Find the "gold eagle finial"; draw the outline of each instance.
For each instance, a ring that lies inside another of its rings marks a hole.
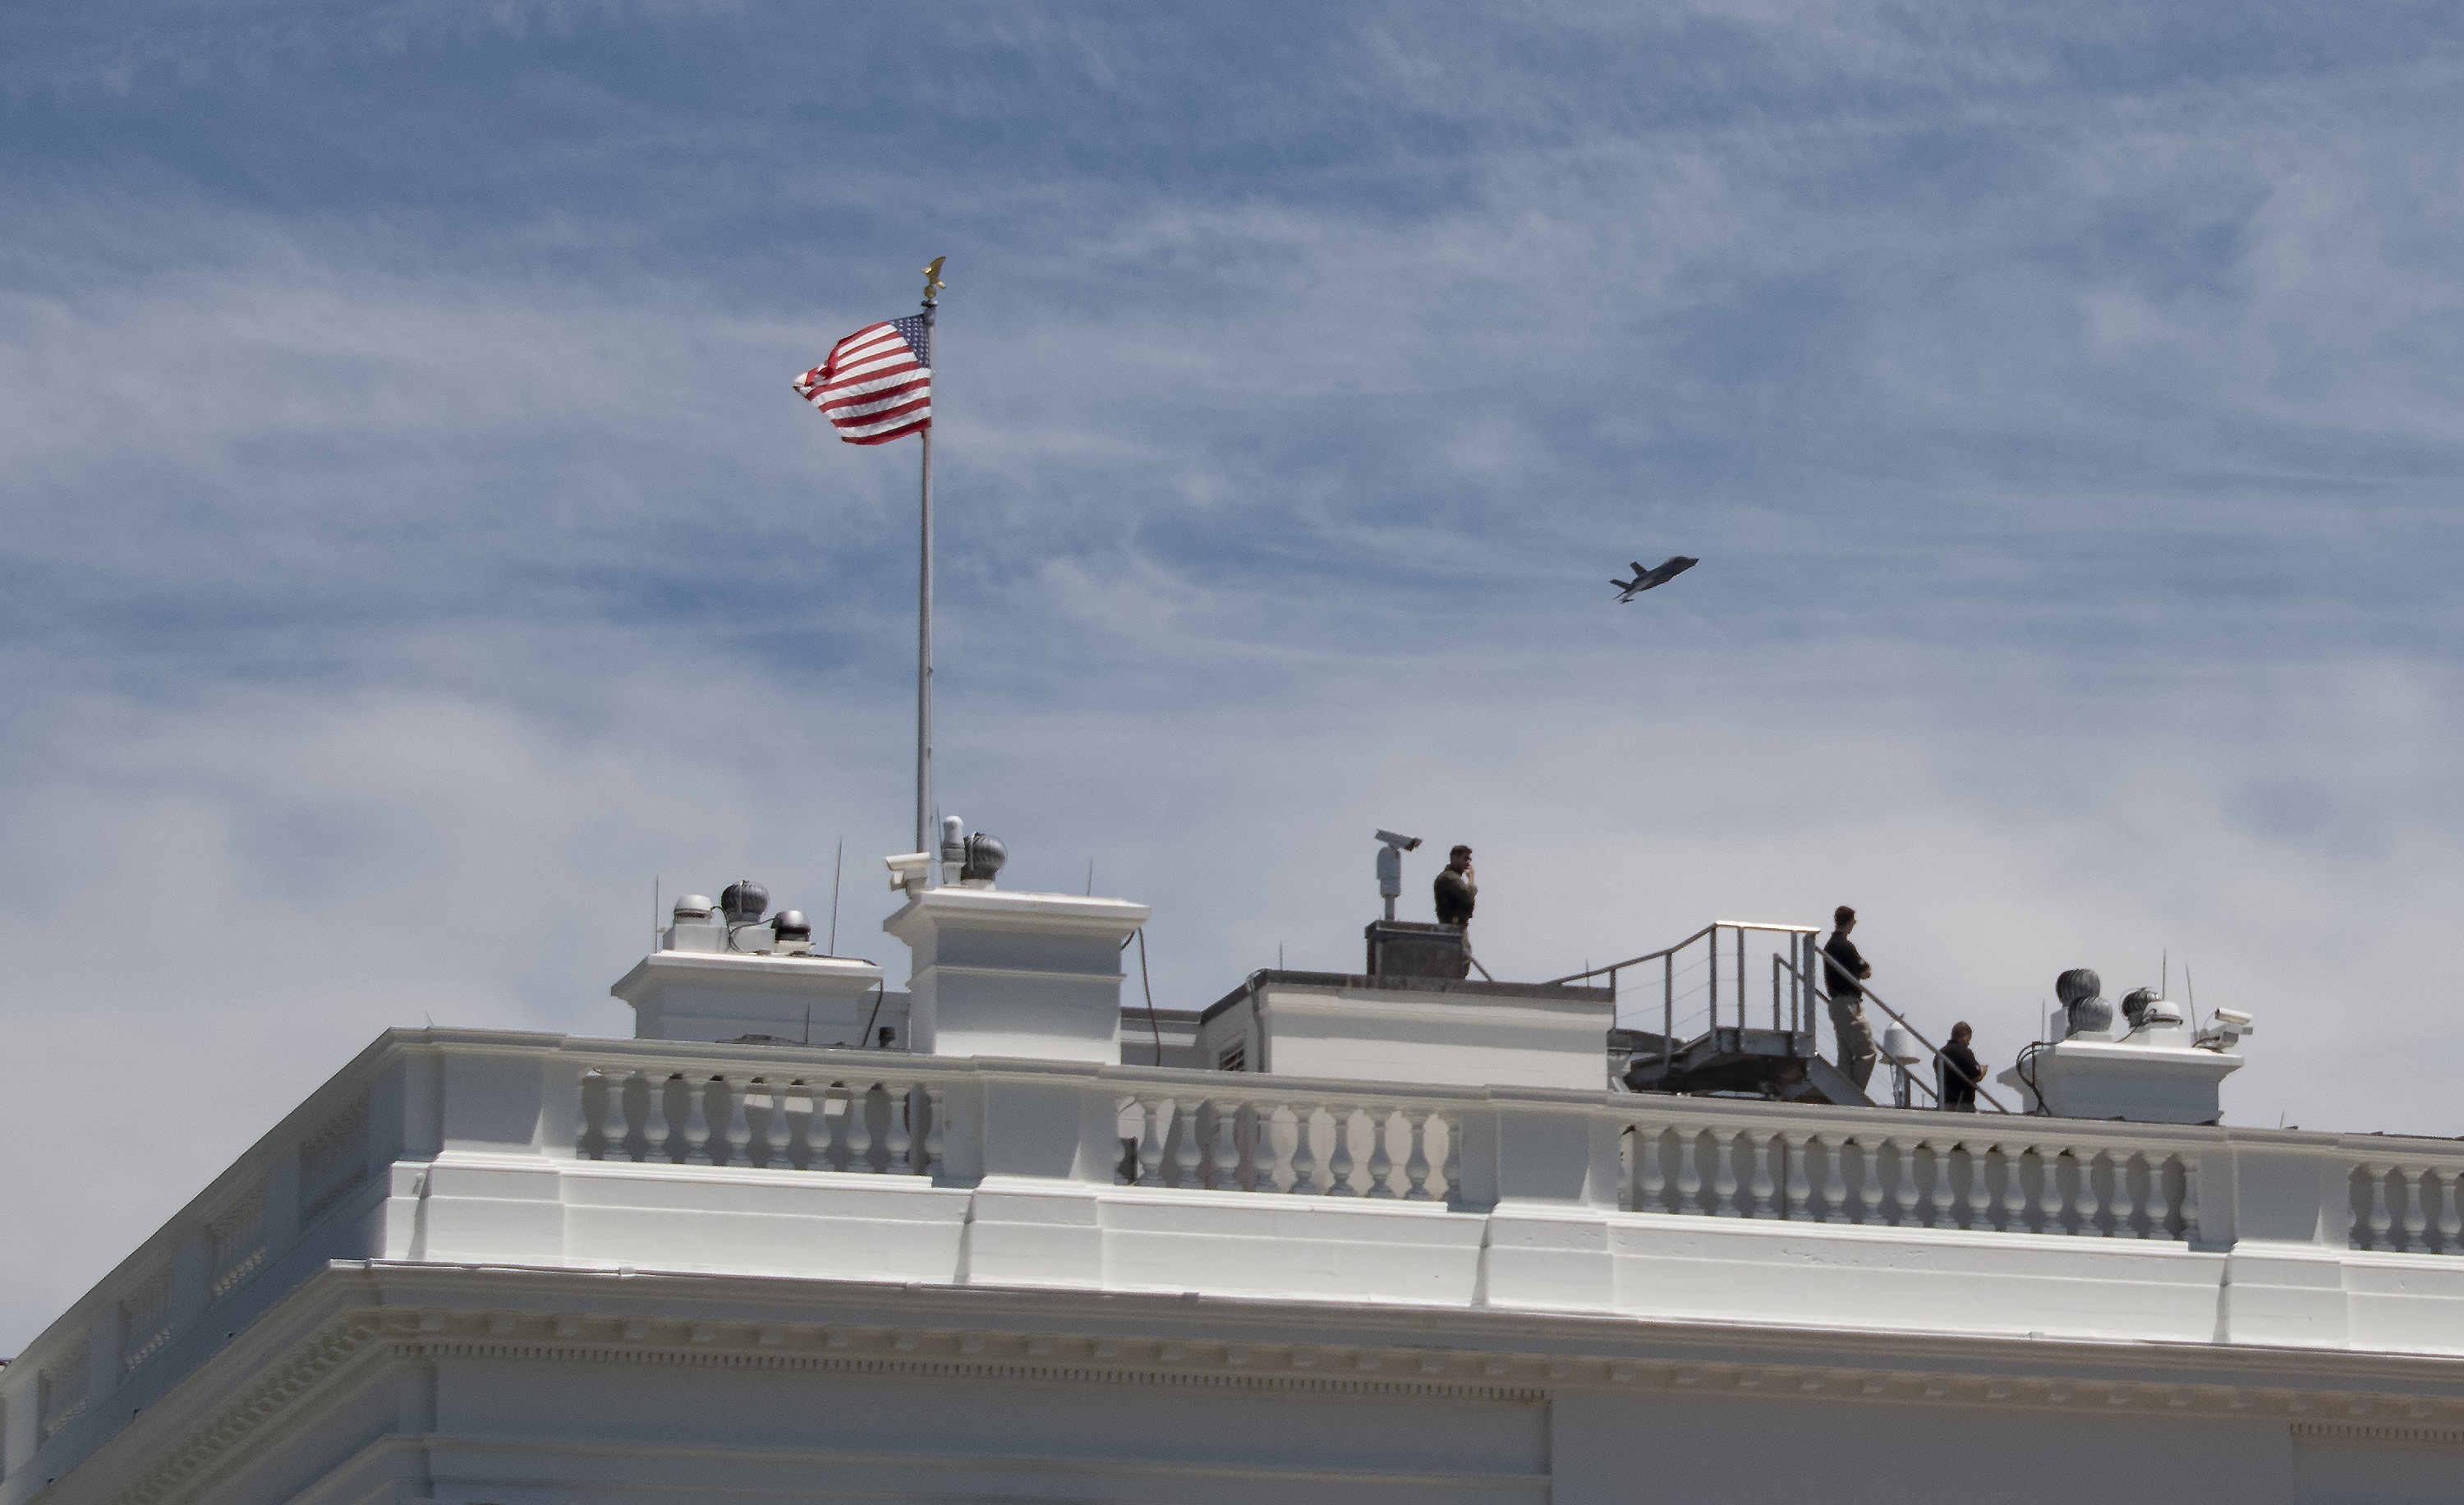
[[[925,280],[923,299],[928,303],[935,301],[936,294],[948,285],[941,278],[940,272],[946,257],[936,256],[921,270]]]

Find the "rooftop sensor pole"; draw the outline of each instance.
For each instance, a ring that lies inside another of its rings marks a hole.
[[[1417,849],[1422,843],[1420,838],[1401,835],[1382,829],[1375,832],[1375,837],[1382,845],[1376,859],[1376,873],[1380,894],[1384,901],[1384,918],[1392,922],[1396,918],[1395,907],[1401,891],[1401,853]]]

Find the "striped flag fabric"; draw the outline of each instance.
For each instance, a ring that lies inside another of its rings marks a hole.
[[[930,330],[923,317],[908,317],[869,325],[839,341],[824,363],[796,379],[795,389],[834,424],[847,443],[878,445],[932,426]]]

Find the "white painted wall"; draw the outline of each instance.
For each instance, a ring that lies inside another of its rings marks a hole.
[[[1210,1064],[1236,1043],[1244,1050],[1244,1070],[1308,1077],[1464,1085],[1509,1085],[1588,1090],[1607,1088],[1606,1036],[1615,1022],[1614,1002],[1603,990],[1551,989],[1557,996],[1529,996],[1538,989],[1483,991],[1475,982],[1439,989],[1298,982],[1266,973],[1250,996],[1218,1014],[1201,1029],[1201,1050]]]
[[[9,1438],[0,1505],[430,1498],[475,1505],[770,1490],[818,1497],[1150,1499],[1768,1499],[1777,1478],[1840,1498],[2441,1499],[2464,1439],[2464,1245],[2448,1232],[2464,1150],[2425,1140],[1830,1109],[1507,1087],[1455,1087],[855,1051],[428,1030],[390,1034],[315,1096],[0,1374]],[[187,1293],[172,1339],[131,1368],[119,1363],[122,1303],[167,1269]],[[1258,1186],[1191,1138],[1225,1103],[1274,1117]],[[1957,1180],[1960,1165],[2087,1167],[2056,1180],[2052,1221]],[[1827,1145],[1895,1175],[1859,1222],[1826,1200]],[[81,1355],[101,1383],[74,1420],[45,1422],[36,1379]],[[1373,1123],[1398,1148],[1406,1121],[1423,1134],[1434,1198],[1408,1201],[1402,1166],[1373,1169]],[[1117,1183],[1123,1112],[1162,1129],[1136,1147],[1137,1185]],[[1973,1469],[1925,1472],[1947,1441]]]

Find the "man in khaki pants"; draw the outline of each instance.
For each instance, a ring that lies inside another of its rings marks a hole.
[[[1862,1009],[1863,989],[1858,984],[1872,976],[1872,971],[1849,938],[1858,918],[1852,907],[1841,905],[1835,912],[1835,932],[1824,946],[1826,989],[1837,1040],[1837,1065],[1861,1092],[1865,1089],[1879,1057],[1875,1038]]]

